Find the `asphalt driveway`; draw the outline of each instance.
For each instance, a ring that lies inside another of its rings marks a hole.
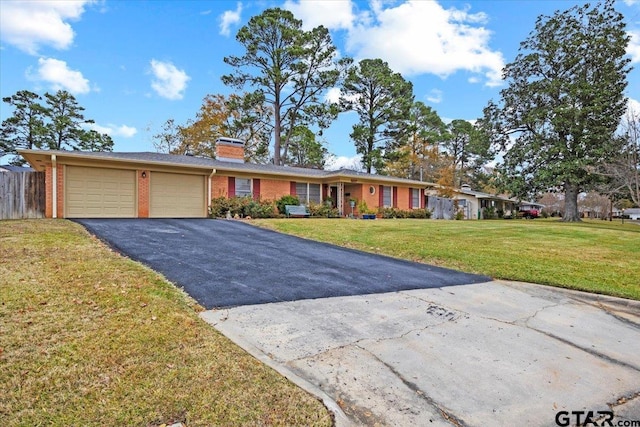
[[[112,247],[129,257],[147,265],[178,285],[207,309],[309,299],[368,294],[486,282],[489,278],[337,247],[281,234],[236,221],[201,219],[83,219],[77,221]]]

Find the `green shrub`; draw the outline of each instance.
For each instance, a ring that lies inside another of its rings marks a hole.
[[[337,218],[340,216],[337,208],[332,208],[330,204],[324,203],[315,203],[312,202],[308,204],[308,209],[311,217],[318,217]]]
[[[496,214],[495,207],[491,206],[487,207],[486,206],[483,210],[483,219],[494,219],[496,218]]]
[[[431,217],[431,211],[426,209],[420,209],[402,210],[395,208],[379,208],[379,215],[386,219],[394,218],[403,219],[408,218],[412,218],[427,219]]]
[[[253,218],[272,218],[277,216],[276,212],[276,208],[275,203],[271,201],[251,200],[244,208],[243,212],[245,217],[249,216]]]
[[[465,215],[463,210],[458,210],[455,215],[455,220],[463,220],[465,219]]]
[[[238,216],[242,218],[249,216],[253,218],[272,218],[276,216],[275,206],[273,202],[267,201],[255,200],[248,196],[243,197],[231,197],[233,198],[220,197],[212,199],[209,209],[209,216],[213,218],[223,218],[227,216],[227,212],[232,217]]]
[[[280,214],[285,215],[286,211],[285,206],[288,205],[299,205],[300,203],[299,199],[297,196],[289,195],[285,195],[276,201],[275,203]]]

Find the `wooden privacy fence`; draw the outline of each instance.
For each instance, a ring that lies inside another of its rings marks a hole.
[[[45,177],[44,172],[0,172],[0,220],[5,219],[43,218],[45,209]]]
[[[432,211],[431,219],[445,219],[450,220],[454,218],[454,201],[448,198],[433,196],[429,196],[427,203],[427,209]]]

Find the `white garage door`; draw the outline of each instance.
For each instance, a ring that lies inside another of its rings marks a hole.
[[[177,218],[206,217],[205,204],[205,176],[153,172],[150,175],[150,216],[157,218]]]
[[[89,218],[136,217],[136,205],[135,201],[136,195],[136,171],[114,169],[67,166],[65,173],[65,216],[69,218]]]

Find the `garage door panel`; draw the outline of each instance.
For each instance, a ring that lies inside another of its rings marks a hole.
[[[65,180],[65,202],[66,217],[73,218],[136,217],[136,171],[101,168],[94,168],[74,166],[67,166]]]
[[[200,175],[175,174],[169,173],[154,172],[151,174],[150,189],[150,217],[157,217],[182,218],[201,217],[205,217],[205,206],[204,202],[205,192],[205,177]]]

